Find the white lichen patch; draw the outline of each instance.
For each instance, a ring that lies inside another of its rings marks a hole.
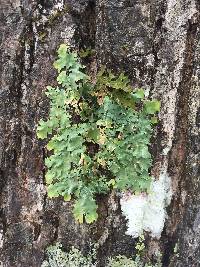
[[[0,230],[0,248],[4,247],[3,246],[4,240],[3,234],[3,230]]]
[[[61,37],[64,39],[65,43],[70,44],[72,48],[73,44],[73,40],[76,28],[74,24],[72,22],[71,25],[67,25],[65,29],[60,33]]]
[[[170,185],[170,179],[166,172],[160,175],[159,180],[154,180],[151,185],[149,194],[142,193],[138,195],[130,195],[132,196],[123,195],[120,201],[122,211],[125,216],[127,220],[127,224],[128,228],[127,230],[127,234],[137,238],[139,236],[145,231],[149,232],[151,236],[156,238],[160,238],[164,225],[165,220],[167,215],[166,212],[166,207],[170,204],[172,193]]]
[[[56,9],[62,11],[62,10],[64,6],[64,0],[60,0],[62,1],[57,1],[56,5],[53,7]]]

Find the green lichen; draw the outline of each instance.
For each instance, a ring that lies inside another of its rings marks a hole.
[[[97,194],[107,194],[113,189],[121,192],[128,190],[135,192],[141,192],[148,191],[152,178],[149,173],[152,161],[148,148],[155,122],[151,120],[160,108],[160,102],[156,100],[147,100],[142,89],[133,89],[127,76],[122,73],[117,76],[110,71],[103,68],[98,72],[95,85],[91,82],[91,78],[84,72],[84,67],[78,59],[77,53],[72,51],[67,45],[62,44],[58,50],[58,59],[53,63],[58,72],[57,81],[59,86],[55,88],[48,85],[46,94],[50,101],[49,119],[45,121],[40,120],[37,130],[37,135],[39,139],[51,138],[46,147],[52,154],[44,160],[47,168],[46,179],[48,197],[57,197],[62,196],[66,202],[75,199],[73,212],[76,220],[81,223],[91,223],[98,219],[97,206],[95,199]]]
[[[47,255],[47,259],[43,262],[41,267],[92,267],[96,267],[98,263],[96,256],[97,253],[95,249],[86,255],[84,255],[77,249],[73,247],[71,249],[69,252],[64,252],[62,249],[62,245],[58,243],[54,246],[51,246],[47,249],[46,253]],[[110,257],[106,263],[105,267],[160,267],[162,266],[161,262],[160,257],[158,257],[157,262],[158,263],[152,264],[150,262],[146,263],[145,264],[139,254],[141,251],[136,255],[135,259],[126,257],[127,256],[121,255],[111,258]],[[140,246],[141,248],[141,243]]]

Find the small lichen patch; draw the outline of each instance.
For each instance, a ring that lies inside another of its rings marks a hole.
[[[4,247],[3,246],[3,232],[4,231],[0,230],[0,248]]]
[[[121,204],[121,208],[123,213],[128,220],[127,225],[128,226],[127,233],[129,235],[136,237],[140,236],[144,231],[149,231],[151,236],[159,239],[161,235],[164,225],[165,220],[167,215],[165,208],[170,204],[172,193],[170,185],[170,178],[165,171],[160,176],[158,180],[154,180],[151,185],[149,194],[143,194],[127,196],[123,195],[120,202]]]

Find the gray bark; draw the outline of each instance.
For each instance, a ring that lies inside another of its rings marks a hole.
[[[153,176],[158,177],[162,167],[166,166],[172,180],[173,198],[168,211],[168,216],[162,236],[159,242],[148,237],[149,255],[157,246],[161,249],[163,256],[163,266],[200,266],[200,170],[199,166],[200,154],[200,26],[200,4],[198,0],[68,0],[11,0],[0,0],[1,79],[0,96],[0,238],[0,260],[5,267],[39,267],[44,258],[45,247],[59,240],[67,250],[72,244],[84,251],[88,250],[90,242],[97,242],[101,245],[98,251],[99,266],[104,266],[106,257],[120,254],[133,255],[135,240],[125,234],[126,228],[125,218],[121,215],[119,200],[113,195],[98,198],[100,219],[92,225],[80,225],[75,222],[71,212],[71,205],[64,203],[61,199],[51,200],[47,198],[44,182],[44,160],[46,153],[43,142],[37,140],[35,132],[38,120],[48,115],[48,102],[44,95],[45,87],[55,83],[56,74],[52,67],[58,45],[64,42],[68,43],[78,49],[89,47],[96,49],[97,56],[88,63],[88,67],[92,72],[103,63],[117,72],[125,71],[131,78],[132,86],[148,89],[151,95],[161,100],[160,122],[155,132],[151,149],[154,156]],[[172,254],[176,243],[179,250],[179,257]]]

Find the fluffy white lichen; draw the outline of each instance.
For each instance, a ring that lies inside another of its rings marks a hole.
[[[166,212],[166,207],[170,204],[172,193],[170,185],[170,179],[166,172],[165,172],[160,175],[159,180],[153,180],[151,185],[149,194],[142,193],[138,195],[123,195],[120,202],[122,211],[125,216],[127,220],[127,224],[128,228],[127,230],[127,234],[136,237],[140,236],[144,231],[149,232],[151,236],[156,238],[160,238],[164,225],[165,220],[167,215]]]

